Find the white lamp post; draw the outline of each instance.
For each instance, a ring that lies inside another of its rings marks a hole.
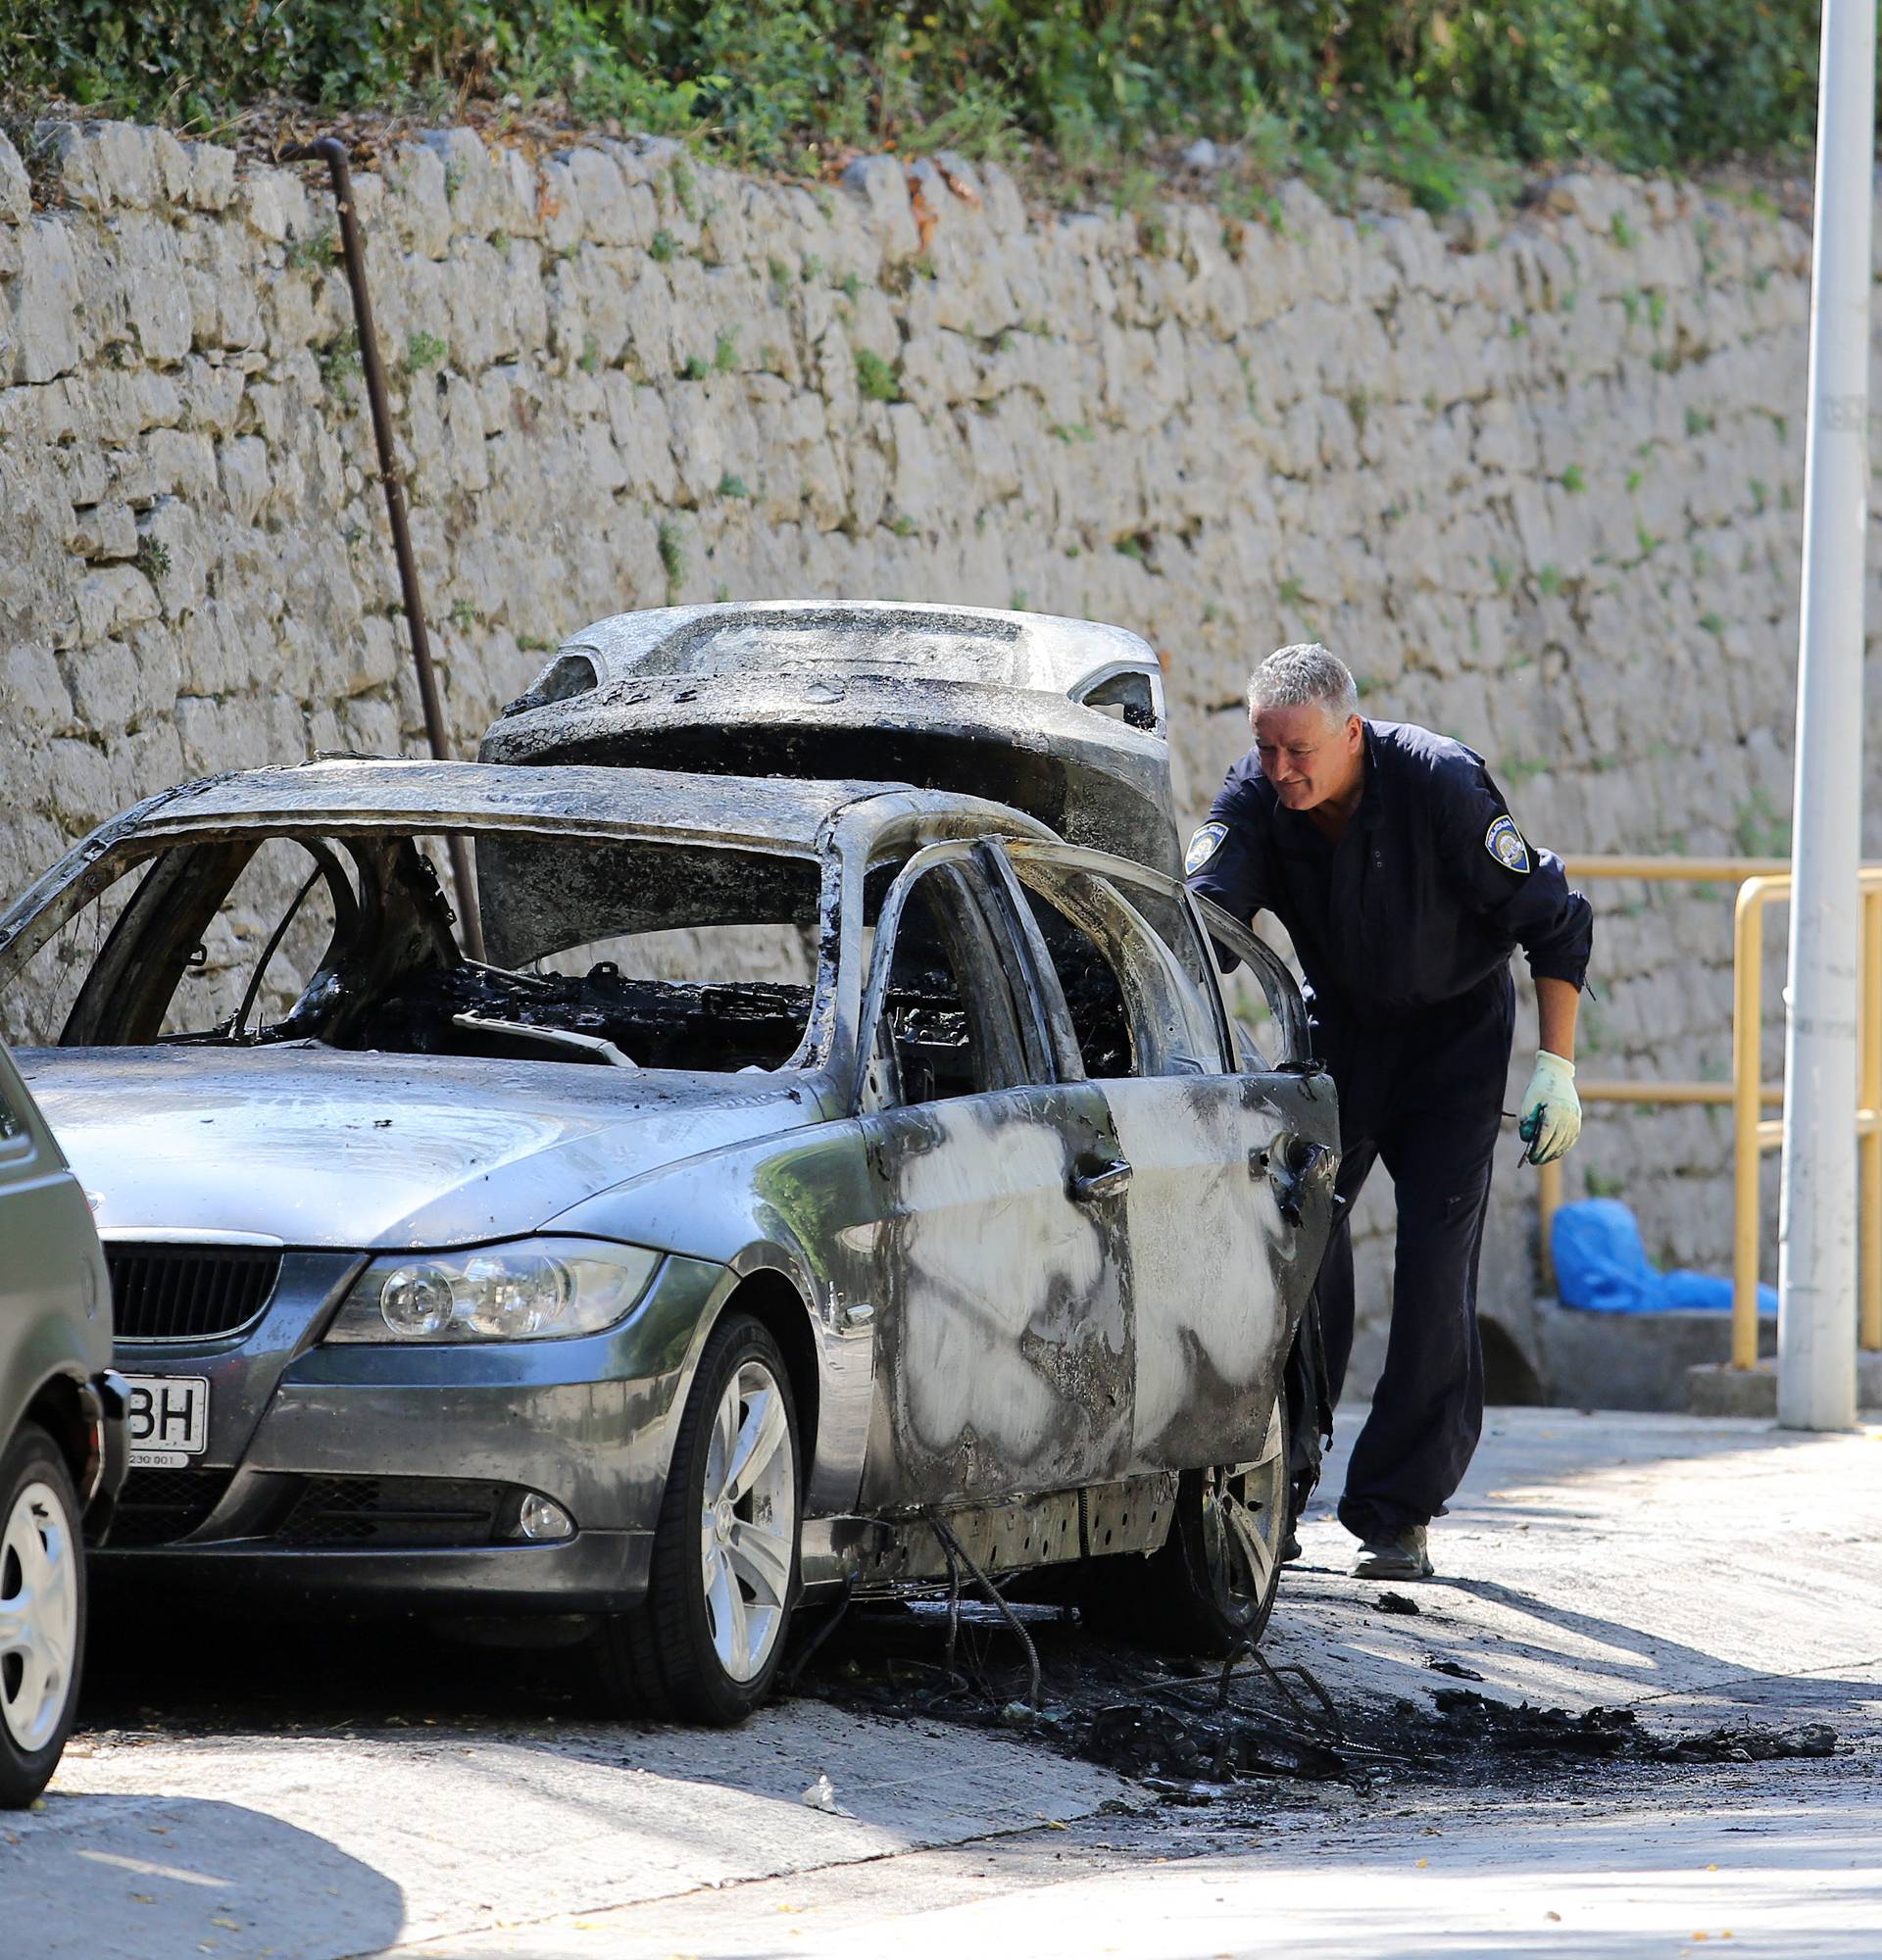
[[[1786,1428],[1848,1428],[1856,1415],[1857,1034],[1864,553],[1868,497],[1868,383],[1874,110],[1875,0],[1824,0],[1821,38],[1796,762],[1781,1225],[1778,1418]]]

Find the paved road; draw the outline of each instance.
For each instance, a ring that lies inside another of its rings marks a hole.
[[[1334,1689],[1417,1695],[1434,1685],[1423,1661],[1436,1652],[1483,1673],[1486,1692],[1570,1706],[1630,1703],[1658,1722],[1693,1728],[1732,1719],[1825,1720],[1882,1740],[1882,1426],[1828,1438],[1782,1431],[1755,1421],[1517,1408],[1491,1411],[1482,1445],[1451,1516],[1433,1524],[1430,1544],[1441,1581],[1417,1589],[1420,1618],[1382,1617],[1374,1608],[1380,1590],[1343,1577],[1354,1544],[1317,1498],[1304,1534],[1304,1567],[1283,1594],[1269,1653],[1312,1663]],[[1335,1460],[1323,1489],[1336,1493],[1342,1464]]]
[[[1724,1772],[1675,1795],[1626,1777],[1595,1798],[1542,1803],[1462,1798],[1362,1815],[1357,1804],[1243,1821],[1232,1830],[1191,1822],[1125,1830],[1104,1823],[907,1856],[614,1912],[567,1914],[546,1923],[399,1949],[432,1960],[745,1960],[810,1954],[852,1960],[949,1960],[993,1952],[1045,1960],[1453,1960],[1463,1954],[1507,1960],[1663,1960],[1736,1955],[1742,1960],[1871,1959],[1882,1947],[1882,1890],[1874,1812],[1882,1790],[1871,1766],[1781,1775]]]
[[[1123,1779],[994,1732],[869,1716],[807,1700],[774,1709],[733,1737],[571,1722],[544,1662],[453,1652],[413,1632],[278,1642],[235,1629],[193,1655],[113,1644],[79,1737],[42,1810],[0,1829],[0,1952],[9,1960],[186,1960],[194,1954],[318,1960],[388,1950],[431,1956],[879,1954],[957,1954],[977,1942],[1030,1954],[1419,1956],[1451,1952],[1638,1956],[1709,1951],[1729,1932],[1735,1953],[1876,1955],[1882,1938],[1882,1433],[1789,1439],[1754,1425],[1528,1410],[1496,1414],[1461,1502],[1433,1536],[1446,1580],[1419,1589],[1417,1617],[1381,1614],[1378,1589],[1342,1576],[1348,1541],[1325,1517],[1310,1519],[1268,1651],[1308,1663],[1348,1706],[1405,1696],[1428,1705],[1434,1657],[1474,1668],[1489,1693],[1571,1705],[1627,1702],[1668,1729],[1738,1719],[1833,1721],[1852,1746],[1829,1763],[1641,1770],[1348,1791],[1247,1784],[1205,1810],[1171,1811]],[[848,1817],[806,1808],[799,1792],[826,1773]]]

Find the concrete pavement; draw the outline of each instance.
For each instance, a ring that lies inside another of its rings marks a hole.
[[[488,1730],[430,1726],[286,1737],[245,1734],[81,1741],[61,1769],[43,1811],[0,1830],[1,1953],[13,1960],[166,1960],[204,1952],[254,1960],[333,1960],[442,1933],[524,1924],[579,1906],[597,1910],[1030,1829],[1043,1821],[1082,1817],[1132,1791],[1124,1780],[993,1736],[858,1718],[810,1702],[769,1709],[735,1734],[539,1723]],[[826,1775],[847,1817],[810,1808],[801,1796]],[[308,1682],[307,1713],[321,1715],[321,1684]]]
[[[1666,1953],[1730,1931],[1738,1952],[1869,1954],[1882,1950],[1882,1850],[1874,1822],[1882,1714],[1882,1435],[1786,1438],[1756,1424],[1522,1409],[1494,1413],[1465,1492],[1432,1538],[1445,1579],[1415,1589],[1417,1616],[1382,1614],[1379,1589],[1343,1576],[1350,1543],[1318,1506],[1276,1614],[1266,1650],[1310,1665],[1342,1701],[1428,1700],[1434,1658],[1467,1664],[1490,1694],[1569,1704],[1633,1702],[1656,1725],[1829,1719],[1856,1748],[1828,1762],[1681,1771],[1604,1768],[1484,1787],[1342,1790],[1245,1784],[1206,1812],[1169,1812],[1122,1779],[998,1733],[791,1702],[729,1737],[570,1721],[520,1687],[527,1668],[499,1653],[452,1658],[414,1630],[278,1656],[265,1639],[100,1688],[108,1729],[81,1734],[40,1811],[0,1826],[0,1950],[11,1960],[161,1960],[199,1954],[318,1960],[383,1950],[444,1956],[598,1954],[954,1953],[975,1941],[1032,1953],[1234,1954]],[[822,1772],[852,1818],[806,1808],[799,1793]]]
[[[1535,1803],[1462,1796],[1384,1811],[1336,1800],[1326,1812],[1292,1812],[1223,1830],[1196,1822],[1127,1830],[1096,1825],[920,1854],[608,1913],[574,1913],[531,1926],[400,1948],[400,1960],[759,1960],[809,1954],[839,1960],[958,1960],[966,1953],[1024,1954],[1028,1960],[1871,1960],[1882,1947],[1882,1889],[1874,1810],[1881,1789],[1872,1764],[1776,1776],[1733,1771],[1709,1777],[1703,1796],[1632,1779],[1604,1780],[1601,1796]]]
[[[1289,1576],[1264,1651],[1312,1666],[1334,1691],[1421,1696],[1437,1683],[1424,1662],[1436,1654],[1480,1671],[1485,1693],[1571,1707],[1630,1703],[1659,1725],[1696,1728],[1728,1720],[1830,1721],[1848,1736],[1882,1737],[1882,1426],[1826,1436],[1784,1432],[1758,1421],[1527,1408],[1489,1411],[1482,1444],[1449,1516],[1430,1529],[1438,1581],[1396,1589],[1420,1604],[1419,1617],[1391,1617],[1376,1610],[1382,1588],[1344,1577],[1355,1544],[1329,1515],[1355,1429],[1343,1408],[1339,1446],[1303,1529],[1303,1565]]]

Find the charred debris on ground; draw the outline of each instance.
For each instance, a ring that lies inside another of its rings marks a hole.
[[[1004,1617],[980,1602],[962,1603],[951,1631],[946,1601],[857,1608],[801,1651],[792,1690],[861,1713],[1006,1728],[1050,1747],[1131,1777],[1168,1804],[1203,1806],[1231,1798],[1241,1784],[1341,1784],[1362,1791],[1393,1786],[1571,1781],[1620,1766],[1679,1768],[1830,1757],[1837,1749],[1836,1731],[1821,1723],[1786,1728],[1741,1721],[1697,1733],[1655,1731],[1632,1708],[1597,1706],[1579,1712],[1503,1701],[1470,1689],[1433,1686],[1429,1706],[1407,1698],[1335,1700],[1309,1669],[1293,1664],[1270,1665],[1257,1650],[1237,1651],[1224,1663],[1151,1654],[1095,1638],[1057,1606],[1015,1606],[1039,1660],[1040,1706],[1025,1700],[1032,1667]],[[1435,1655],[1426,1662],[1435,1673],[1475,1681],[1473,1672]]]

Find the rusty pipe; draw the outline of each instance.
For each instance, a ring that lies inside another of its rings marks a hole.
[[[348,150],[339,137],[327,136],[281,151],[282,160],[325,162],[336,201],[342,251],[353,304],[359,347],[428,746],[435,760],[452,759],[425,621],[417,566],[412,547],[400,466],[396,457],[386,385],[370,297],[362,235],[353,197]],[[473,959],[483,960],[484,949],[469,856],[463,836],[452,832],[447,838],[466,949]]]

